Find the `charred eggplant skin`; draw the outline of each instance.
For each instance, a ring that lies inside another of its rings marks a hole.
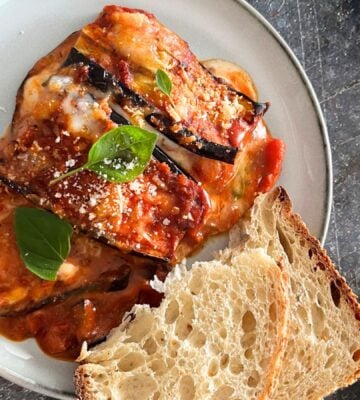
[[[121,91],[118,95],[122,95],[128,98],[132,101],[134,105],[142,106],[146,106],[147,102],[139,95],[127,87],[121,82],[116,79],[107,71],[98,64],[88,58],[81,53],[76,49],[76,48],[72,48],[68,56],[63,65],[65,67],[70,66],[76,64],[82,64],[88,67],[88,82],[98,89],[104,92],[115,88]]]
[[[176,143],[177,143],[192,152],[202,156],[230,164],[234,164],[238,149],[235,147],[227,146],[212,142],[204,139],[185,128],[177,130],[171,119],[159,113],[152,113],[146,117],[146,121],[160,132]]]
[[[158,161],[166,163],[168,165],[172,172],[179,174],[185,175],[186,177],[191,179],[194,180],[192,176],[189,174],[183,169],[165,152],[158,146],[155,146],[153,153],[154,156]]]
[[[0,317],[12,317],[21,316],[37,310],[47,305],[56,304],[61,302],[71,297],[80,295],[84,293],[88,295],[94,292],[99,292],[107,293],[124,290],[128,285],[131,269],[130,267],[117,270],[115,275],[107,277],[105,273],[104,276],[100,276],[97,280],[74,289],[68,290],[65,289],[62,293],[51,295],[31,303],[25,308],[20,308],[19,310],[10,308],[8,309],[4,308],[0,309]]]
[[[33,192],[30,187],[25,187],[27,186],[20,185],[13,181],[8,179],[5,177],[0,175],[0,182],[7,187],[13,191],[24,196],[25,197],[31,195]]]
[[[233,165],[238,151],[237,147],[226,146],[209,141],[191,132],[186,128],[176,131],[173,126],[173,121],[169,118],[159,113],[155,112],[146,116],[146,121],[170,139],[192,152],[205,157],[221,161]],[[107,71],[74,48],[73,47],[64,63],[64,67],[76,64],[82,64],[88,67],[88,82],[98,89],[104,92],[115,88],[121,91],[117,93],[117,97],[124,96],[131,100],[134,105],[139,106],[146,106],[147,102],[143,98],[116,79]],[[122,116],[114,114],[113,122],[122,121],[127,121]]]
[[[204,70],[206,70],[209,75],[211,75],[214,80],[220,84],[225,85],[226,85],[229,91],[233,92],[242,97],[254,106],[254,112],[255,116],[263,116],[269,108],[270,104],[269,102],[262,103],[258,102],[255,101],[245,94],[236,89],[228,84],[228,82],[221,78],[216,76],[207,68],[201,63],[200,64]]]

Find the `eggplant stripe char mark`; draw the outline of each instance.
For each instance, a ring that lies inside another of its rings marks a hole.
[[[116,98],[119,101],[124,98],[131,101],[135,107],[140,108],[145,105],[146,108],[155,111],[146,115],[146,111],[144,110],[144,118],[148,123],[170,139],[189,150],[199,155],[232,164],[234,163],[238,149],[234,147],[224,145],[209,141],[183,127],[178,131],[175,121],[155,109],[140,96],[128,88],[122,83],[116,79],[107,71],[99,65],[83,55],[77,49],[73,48],[63,66],[69,66],[75,64],[87,65],[88,69],[88,82],[98,89],[104,92],[111,90],[117,89]],[[119,123],[129,123],[126,119],[121,116],[118,118],[119,113],[115,117]],[[262,114],[265,110],[260,103],[253,103],[259,105]]]

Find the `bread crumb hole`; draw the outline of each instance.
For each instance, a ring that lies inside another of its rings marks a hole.
[[[299,305],[298,304],[297,311],[297,312],[303,325],[307,325],[309,321],[309,317],[308,316],[307,311],[303,306]]]
[[[213,359],[212,359],[209,364],[208,369],[208,376],[212,377],[216,375],[218,372],[218,365],[217,360]]]
[[[190,343],[196,348],[200,348],[204,346],[206,342],[206,337],[204,333],[200,331],[194,330],[191,334],[191,335],[189,339]]]
[[[310,398],[314,392],[312,388],[310,389],[308,389],[306,393],[306,398]]]
[[[172,368],[175,364],[175,361],[173,359],[169,358],[168,357],[166,361],[168,369]]]
[[[134,376],[127,377],[120,381],[118,388],[118,394],[117,398],[129,399],[129,388],[131,388],[131,394],[136,392],[136,397],[131,398],[143,399],[147,399],[152,398],[153,394],[157,391],[157,385],[154,379],[150,376],[146,374],[142,373]]]
[[[215,355],[219,355],[222,351],[223,350],[222,346],[218,346],[220,345],[216,343],[210,343],[208,347],[208,349],[211,353],[211,354]]]
[[[165,338],[163,331],[160,330],[155,333],[155,338],[157,343],[162,346],[163,344],[164,346]]]
[[[187,318],[181,317],[179,318],[178,318],[176,322],[175,333],[178,337],[178,338],[182,340],[186,339],[193,329],[191,324],[188,320]]]
[[[221,327],[218,331],[219,334],[222,339],[225,339],[227,336],[227,330],[223,327]]]
[[[233,291],[231,291],[230,294],[230,298],[233,300],[237,300],[239,295],[238,294],[237,292]]]
[[[246,291],[246,295],[249,299],[250,300],[254,300],[255,298],[255,293],[253,289],[247,289]]]
[[[287,255],[288,259],[291,264],[293,263],[293,253],[292,246],[291,246],[289,238],[281,228],[278,224],[276,228],[277,230],[280,242],[286,255]]]
[[[155,392],[153,396],[152,400],[159,400],[160,396],[160,392]]]
[[[222,386],[216,391],[212,397],[212,400],[226,400],[230,398],[234,392],[234,390],[232,387],[228,386]]]
[[[253,356],[253,352],[251,348],[249,348],[245,351],[244,355],[246,359],[251,359]]]
[[[265,370],[269,364],[270,363],[270,359],[272,358],[268,357],[265,357],[263,358],[262,358],[259,364],[261,368],[261,369]]]
[[[242,311],[238,306],[234,306],[232,312],[232,318],[235,324],[239,323],[241,321],[242,315]]]
[[[223,354],[220,359],[220,368],[223,369],[227,367],[229,363],[229,355],[227,354]]]
[[[179,387],[180,399],[183,400],[193,400],[195,396],[195,388],[193,380],[190,376],[183,376],[180,381]]]
[[[340,301],[340,291],[338,287],[334,281],[332,281],[330,285],[331,294],[333,302],[336,307],[339,307]]]
[[[242,347],[246,349],[250,347],[254,344],[256,340],[256,336],[255,333],[251,332],[253,333],[248,333],[243,336],[241,340],[241,343]]]
[[[313,251],[311,247],[308,251],[308,255],[310,260],[311,260],[313,255]]]
[[[360,357],[360,349],[356,350],[353,354],[353,357],[352,357],[355,362],[359,361]]]
[[[317,337],[320,338],[323,330],[324,329],[324,325],[325,315],[323,310],[315,304],[312,304],[311,308],[312,322],[313,329]]]
[[[256,387],[258,384],[260,380],[260,377],[257,371],[253,371],[251,375],[249,376],[248,381],[247,383],[249,387]]]
[[[331,368],[334,364],[336,361],[336,357],[337,356],[333,355],[329,357],[325,365],[325,369]]]
[[[151,362],[150,367],[154,372],[156,375],[160,376],[164,374],[167,370],[167,366],[165,362],[163,360],[159,359],[156,359]]]
[[[138,353],[132,352],[123,357],[119,362],[118,365],[119,370],[124,371],[124,372],[131,371],[135,369],[144,364],[144,359],[142,355]]]
[[[157,345],[154,339],[150,337],[151,338],[147,339],[143,346],[143,349],[148,353],[146,354],[151,355],[155,353],[157,349]]]
[[[169,304],[166,310],[165,315],[165,322],[168,324],[172,324],[178,318],[179,314],[179,305],[177,301],[176,300],[172,300]]]
[[[256,329],[256,320],[252,312],[250,311],[246,311],[242,319],[242,328],[244,332],[250,332]]]
[[[198,295],[201,291],[203,285],[203,281],[201,275],[201,271],[200,269],[196,269],[193,273],[189,281],[189,288],[192,294],[194,295]]]
[[[269,307],[269,313],[270,319],[272,322],[276,322],[277,318],[277,310],[276,303],[271,303]]]
[[[153,326],[154,320],[153,314],[149,313],[144,315],[143,314],[141,318],[135,318],[132,322],[127,330],[127,334],[130,336],[123,342],[127,343],[131,343],[134,342],[139,343],[144,336],[150,332],[151,332]]]
[[[209,285],[210,290],[213,291],[217,291],[215,290],[219,289],[219,285],[217,283],[213,282],[212,281]]]
[[[230,371],[234,374],[237,375],[241,373],[244,369],[243,365],[241,363],[238,359],[234,358],[231,358],[230,360],[229,367]]]

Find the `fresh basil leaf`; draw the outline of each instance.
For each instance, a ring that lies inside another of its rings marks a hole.
[[[169,77],[166,73],[166,72],[160,69],[159,68],[156,72],[156,83],[159,89],[165,94],[170,97],[172,89],[172,83]]]
[[[107,180],[120,183],[130,181],[134,179],[143,172],[151,157],[157,138],[157,134],[134,126],[120,126],[103,135],[91,148],[88,157],[88,161],[85,165],[85,168],[94,171]]]
[[[54,183],[64,178],[84,170],[90,170],[95,172],[105,179],[109,181],[120,183],[131,181],[141,174],[147,165],[151,157],[157,138],[157,134],[131,125],[124,125],[113,129],[102,136],[92,145],[88,155],[88,161],[82,166],[69,172],[50,182],[50,184]]]
[[[39,277],[45,280],[55,280],[58,270],[70,252],[70,240],[72,233],[72,228],[70,224],[51,213],[40,209],[24,207],[18,207],[15,211],[15,224],[16,240],[20,255],[27,269]]]

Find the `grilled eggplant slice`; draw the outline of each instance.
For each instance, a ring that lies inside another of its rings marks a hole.
[[[153,15],[143,11],[108,5],[96,21],[83,28],[75,45],[79,53],[102,67],[107,74],[98,74],[107,80],[111,73],[115,81],[135,93],[159,111],[155,113],[157,118],[148,114],[148,110],[141,110],[150,123],[173,140],[192,151],[202,155],[230,163],[234,163],[237,150],[243,148],[243,142],[256,126],[266,109],[266,105],[257,104],[246,96],[233,90],[210,74],[198,61],[185,41],[159,23]],[[172,83],[171,95],[167,96],[159,90],[155,83],[155,74],[158,69],[165,71]],[[143,106],[139,102],[137,112]],[[211,143],[218,145],[212,147]]]
[[[132,257],[126,257],[117,250],[91,238],[83,234],[74,234],[72,238],[71,251],[66,261],[59,270],[56,281],[44,281],[26,269],[20,257],[16,243],[14,224],[14,211],[17,206],[31,206],[33,204],[20,195],[0,183],[0,243],[3,250],[0,259],[0,316],[14,315],[23,312],[28,312],[41,306],[61,299],[79,291],[90,290],[110,291],[129,277],[131,270],[142,264],[150,265],[155,264],[147,259]]]
[[[208,200],[204,189],[191,179],[178,171],[174,172],[174,167],[154,159],[140,176],[130,183],[118,184],[107,182],[94,173],[85,171],[52,185],[48,185],[51,180],[72,168],[84,164],[91,144],[105,132],[116,126],[114,119],[114,112],[110,107],[109,98],[106,94],[102,97],[84,82],[84,66],[78,65],[59,68],[55,75],[47,76],[44,70],[34,76],[28,78],[21,92],[9,142],[2,147],[1,156],[0,175],[31,193],[28,197],[40,205],[50,209],[81,229],[90,232],[97,237],[103,237],[111,244],[126,252],[135,252],[165,260],[174,260],[176,256],[176,249],[186,235],[195,243],[201,239],[196,232],[203,225],[208,207]]]
[[[140,96],[126,87],[123,83],[114,78],[111,74],[99,65],[83,55],[77,49],[73,48],[63,66],[75,64],[80,64],[88,67],[88,81],[101,91],[115,90],[116,94],[115,98],[118,103],[129,110],[129,102],[130,100],[132,109],[137,109],[137,113],[143,113],[143,118],[151,125],[157,128],[158,131],[164,134],[180,145],[197,154],[228,163],[233,165],[238,150],[236,147],[228,146],[210,141],[196,134],[187,128],[183,127],[180,129],[178,123],[164,113],[156,112],[151,112],[156,110]],[[259,104],[258,106],[260,116],[264,111],[263,106]],[[240,94],[241,98],[245,96]]]
[[[163,280],[168,269],[163,265],[144,258],[123,255],[117,250],[82,234],[73,234],[70,254],[59,270],[56,281],[45,281],[39,278],[26,269],[20,257],[16,244],[14,228],[14,211],[17,206],[32,206],[24,197],[0,184],[0,243],[2,250],[0,261],[0,332],[11,338],[19,340],[32,336],[36,337],[46,352],[63,357],[78,356],[82,340],[98,341],[120,322],[124,312],[130,310],[134,303],[147,300],[156,305],[161,296],[149,286],[149,282],[156,274]]]

